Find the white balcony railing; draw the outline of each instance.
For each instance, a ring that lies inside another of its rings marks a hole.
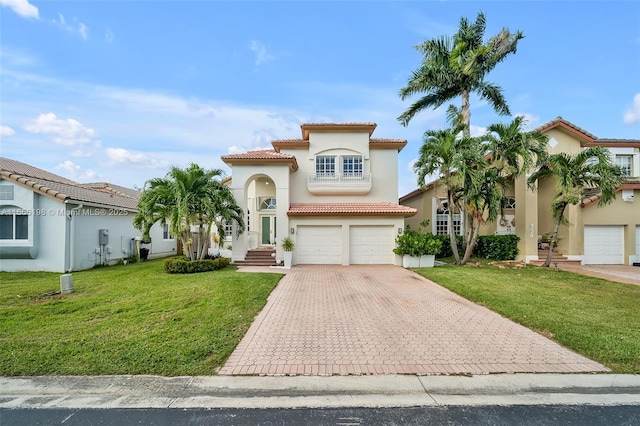
[[[313,173],[308,175],[308,185],[344,185],[348,186],[357,185],[371,185],[371,174],[367,173],[347,173],[339,174],[340,173],[329,174],[325,173],[321,174]]]

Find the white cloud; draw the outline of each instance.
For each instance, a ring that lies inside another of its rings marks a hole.
[[[484,127],[478,126],[471,124],[470,127],[470,135],[473,137],[477,137],[486,134],[488,128]]]
[[[114,39],[114,34],[110,28],[107,28],[105,34],[105,39],[107,43],[112,43]]]
[[[71,160],[67,160],[62,163],[58,164],[55,169],[63,172],[70,179],[78,181],[88,181],[95,180],[99,175],[94,170],[90,169],[85,169],[83,170],[80,166],[75,164]]]
[[[88,37],[88,33],[89,29],[84,23],[78,21],[78,19],[74,17],[71,22],[68,22],[62,14],[58,12],[58,19],[51,20],[52,23],[58,27],[68,32],[73,33],[78,33],[85,41]]]
[[[0,0],[0,4],[9,8],[19,15],[26,18],[32,18],[39,19],[39,12],[37,7],[31,4],[30,4],[28,0]]]
[[[628,107],[624,114],[623,120],[625,124],[631,124],[635,123],[640,122],[640,92],[634,96],[632,106]]]
[[[143,168],[160,169],[165,168],[169,165],[164,161],[159,161],[144,153],[138,152],[132,152],[122,148],[106,148],[105,152],[110,161],[108,162],[112,165],[127,165]]]
[[[95,130],[86,127],[76,120],[72,119],[58,119],[54,113],[48,113],[46,114],[41,114],[35,119],[25,126],[25,130],[31,133],[52,135],[54,143],[65,146],[73,146],[91,143],[100,143],[94,139],[97,135]]]
[[[5,137],[9,137],[15,135],[15,130],[8,126],[1,125],[0,128],[0,136]]]
[[[250,43],[250,50],[256,54],[256,58],[255,65],[258,66],[262,63],[271,61],[275,59],[273,55],[268,52],[266,46],[262,43],[253,39]]]
[[[530,131],[534,129],[539,125],[540,121],[540,117],[536,115],[529,113],[515,113],[514,115],[515,117],[520,116],[524,118],[525,122],[523,127],[525,131]]]

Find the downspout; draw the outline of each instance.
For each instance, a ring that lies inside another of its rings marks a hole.
[[[83,208],[83,204],[79,204],[78,206],[70,210],[67,215],[67,219],[69,220],[70,228],[69,237],[69,241],[67,241],[67,245],[69,252],[69,267],[66,272],[72,272],[74,267],[75,245],[75,223],[72,218],[75,216],[74,212],[82,208]],[[64,202],[67,204],[67,201]]]

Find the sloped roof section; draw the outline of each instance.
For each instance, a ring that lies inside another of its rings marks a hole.
[[[377,126],[377,123],[367,122],[348,122],[344,123],[307,123],[301,124],[302,139],[308,140],[310,131],[314,130],[319,131],[338,131],[336,132],[345,131],[367,131],[371,135]]]
[[[222,156],[221,159],[227,164],[253,164],[266,162],[279,163],[288,163],[293,171],[298,170],[298,165],[295,156],[288,154],[278,152],[275,150],[257,150],[243,153]]]
[[[416,214],[417,210],[413,208],[401,205],[383,202],[377,203],[292,203],[287,214],[290,216],[396,216],[409,217]]]
[[[137,203],[141,192],[104,182],[100,183],[82,184],[29,165],[10,159],[0,157],[0,178],[6,179],[33,190],[41,194],[62,201],[74,201],[101,205],[106,207],[121,208],[129,210],[137,210]]]
[[[542,132],[546,132],[554,128],[558,127],[573,134],[577,136],[584,141],[588,142],[592,142],[598,138],[596,136],[588,132],[582,128],[574,124],[569,121],[564,119],[560,115],[557,118],[538,127],[534,131]]]

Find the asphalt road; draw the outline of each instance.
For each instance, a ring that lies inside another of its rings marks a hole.
[[[303,425],[308,426],[321,425],[350,426],[378,425],[399,426],[424,425],[541,425],[619,426],[640,424],[640,406],[546,405],[531,406],[459,406],[437,407],[393,408],[261,409],[6,409],[0,410],[0,426],[51,425],[81,426],[169,425],[173,426],[188,425]]]

